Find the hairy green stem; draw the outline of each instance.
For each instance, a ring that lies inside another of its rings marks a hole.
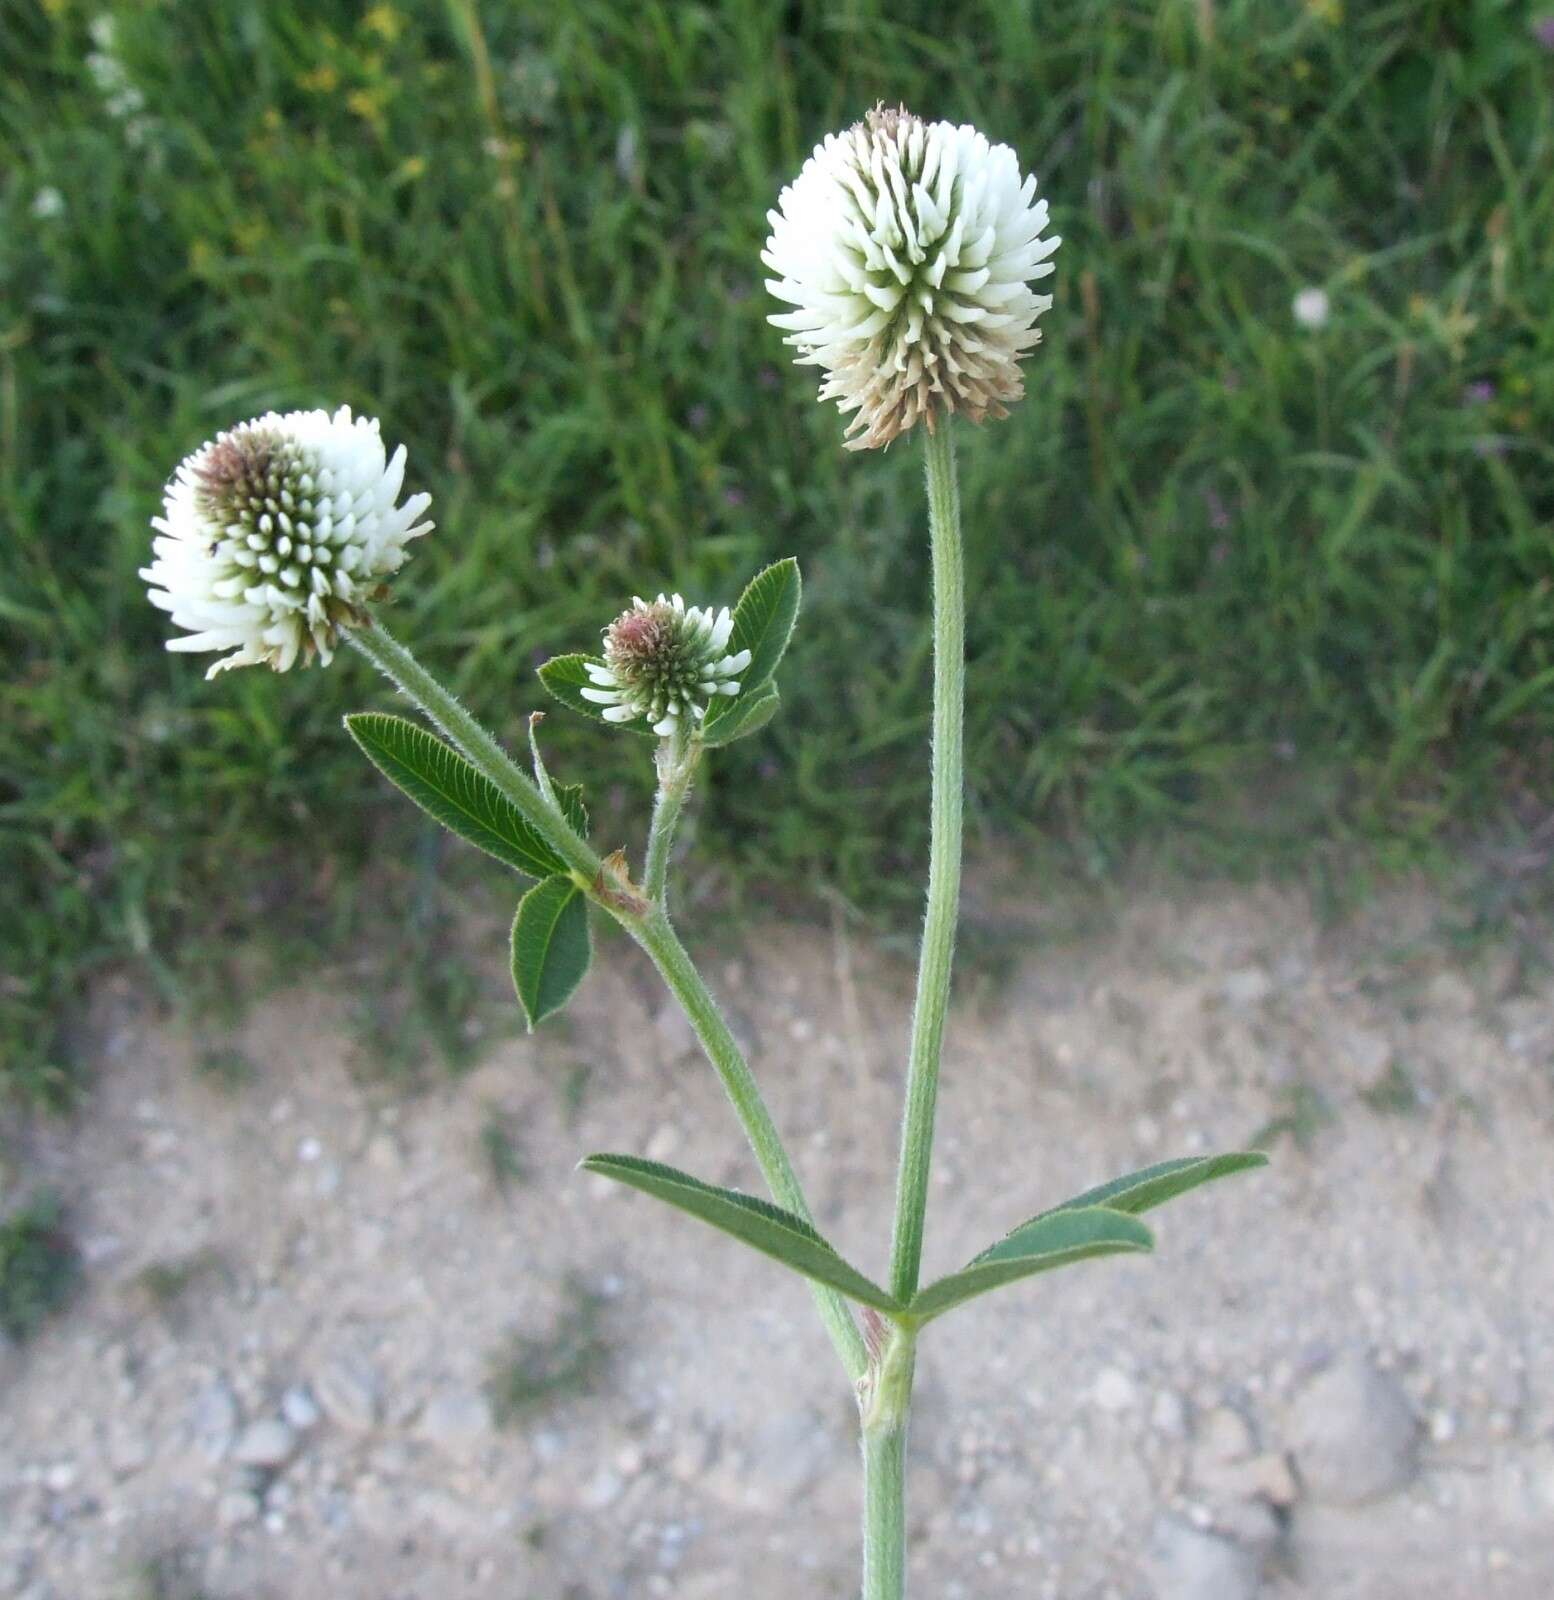
[[[905,1593],[905,1464],[907,1428],[903,1425],[862,1435],[864,1481],[863,1600],[901,1600]]]
[[[735,1109],[776,1201],[810,1221],[810,1211],[786,1152],[744,1057],[700,976],[657,902],[642,912],[590,887],[590,894],[604,904],[649,954],[691,1022]],[[542,834],[587,886],[600,883],[601,862],[595,852],[577,835],[560,811],[510,758],[492,735],[379,624],[348,633],[349,641],[400,688]],[[837,1292],[812,1284],[821,1315],[849,1377],[856,1382],[867,1368],[867,1354],[847,1304]],[[655,819],[660,898],[669,844],[694,763],[683,749],[673,779],[679,786],[660,827]]]
[[[675,733],[661,740],[657,754],[658,784],[644,868],[644,894],[654,905],[663,906],[665,899],[668,866],[674,835],[700,752],[681,728],[677,727]]]
[[[915,1358],[915,1333],[899,1328],[893,1331],[861,1390],[861,1445],[864,1475],[863,1559],[863,1600],[901,1600],[905,1592],[905,1486],[908,1427]]]
[[[719,1077],[741,1123],[775,1201],[809,1221],[809,1208],[784,1146],[744,1056],[701,977],[660,907],[652,906],[643,917],[621,917],[622,923],[649,955],[685,1013]],[[825,1326],[849,1377],[856,1382],[868,1368],[866,1349],[845,1299],[833,1290],[811,1282],[810,1287]]]
[[[572,869],[591,883],[600,871],[599,857],[574,830],[553,800],[547,799],[495,739],[376,619],[370,626],[349,631],[345,638],[408,696],[423,712],[513,804]]]
[[[934,660],[930,867],[900,1149],[890,1289],[900,1301],[909,1303],[918,1286],[942,1040],[949,995],[959,900],[962,830],[964,654],[964,580],[959,501],[951,423],[946,417],[924,441],[932,555]]]

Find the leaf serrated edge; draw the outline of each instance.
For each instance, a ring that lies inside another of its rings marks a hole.
[[[501,792],[455,748],[410,720],[388,712],[350,712],[343,719],[347,732],[375,769],[425,814],[459,838],[517,872],[539,879],[566,871],[566,863]],[[457,782],[434,783],[408,759],[389,748],[385,738],[368,739],[365,728],[390,729],[400,737],[427,747]],[[403,769],[408,776],[438,796],[452,810],[467,819],[473,832],[497,840],[512,853],[507,855],[436,815],[385,762]],[[486,796],[490,810],[511,826],[511,834],[504,834],[470,805],[469,796],[477,792]],[[522,864],[514,856],[527,857]]]

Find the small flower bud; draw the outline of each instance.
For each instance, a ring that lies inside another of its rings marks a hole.
[[[594,687],[579,691],[590,701],[603,707],[602,716],[612,723],[646,719],[660,736],[673,734],[683,721],[700,723],[712,695],[737,695],[740,675],[751,663],[749,650],[725,653],[734,626],[730,611],[725,607],[719,612],[686,606],[681,595],[660,596],[652,603],[639,598],[604,631],[604,661],[587,667]]]

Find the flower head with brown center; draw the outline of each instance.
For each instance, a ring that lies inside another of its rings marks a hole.
[[[730,611],[686,607],[681,595],[660,596],[652,602],[638,598],[605,630],[603,663],[590,663],[586,669],[593,686],[580,691],[585,698],[601,706],[604,719],[613,722],[647,721],[660,736],[672,735],[683,723],[700,722],[713,695],[733,696],[739,692],[739,675],[750,665],[750,651],[725,652],[734,628]]]
[[[940,416],[960,412],[975,421],[1001,416],[1024,391],[1019,363],[1041,338],[1035,321],[1052,303],[1029,286],[1053,270],[1049,259],[1061,240],[1041,237],[1049,219],[1047,203],[1035,200],[1036,179],[1022,176],[1014,152],[967,125],[928,123],[906,111],[877,108],[861,123],[823,140],[768,217],[771,229],[762,260],[775,275],[767,288],[796,309],[769,318],[788,332],[799,363],[819,365],[827,375],[818,395],[855,414],[847,430],[850,449],[885,445],[921,421],[931,431]]]
[[[407,456],[403,446],[388,460],[376,420],[354,418],[344,406],[335,412],[268,413],[223,433],[186,459],[166,489],[150,566],[142,570],[151,601],[188,633],[168,641],[170,651],[232,651],[215,662],[207,676],[235,666],[262,664],[286,672],[299,658],[329,661],[342,631],[365,621],[364,603],[378,583],[402,565],[408,541],[432,528],[422,517],[431,497],[420,493],[397,505]]]

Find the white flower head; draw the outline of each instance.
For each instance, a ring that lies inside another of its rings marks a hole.
[[[1298,325],[1310,331],[1320,330],[1328,323],[1330,312],[1330,302],[1328,294],[1321,288],[1312,286],[1302,289],[1295,296],[1292,303],[1292,313]]]
[[[188,633],[167,641],[172,652],[232,651],[209,668],[208,678],[230,667],[264,664],[285,672],[299,659],[330,661],[342,630],[365,622],[364,601],[405,559],[407,542],[434,526],[422,518],[431,496],[419,493],[397,506],[407,456],[403,445],[388,460],[377,423],[342,407],[332,415],[322,410],[266,414],[220,434],[185,460],[165,489],[163,515],[154,519],[153,563],[142,571],[152,601]]]
[[[876,108],[863,122],[823,140],[768,217],[771,231],[762,260],[775,275],[767,288],[797,309],[770,316],[771,323],[786,329],[799,363],[819,365],[827,374],[818,396],[856,414],[847,429],[850,449],[883,446],[921,421],[931,432],[938,417],[958,411],[973,420],[1003,416],[1024,391],[1019,362],[1040,340],[1035,321],[1053,302],[1029,286],[1050,273],[1059,237],[1042,238],[1049,210],[1008,145],[993,145],[972,126],[925,122],[907,111]]]
[[[583,697],[601,706],[604,719],[615,723],[646,719],[660,736],[672,735],[683,721],[700,722],[713,695],[736,696],[740,677],[752,660],[749,649],[726,653],[734,626],[730,611],[686,607],[681,595],[660,596],[652,603],[639,597],[604,632],[604,663],[590,663],[586,669],[594,687],[580,689]]]

